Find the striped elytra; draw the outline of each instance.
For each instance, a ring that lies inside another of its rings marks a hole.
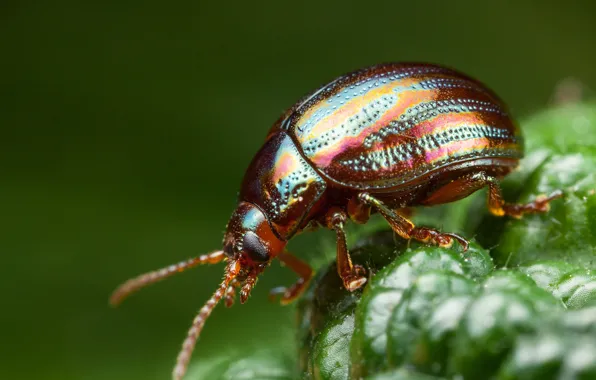
[[[286,250],[286,244],[293,236],[312,227],[332,229],[336,235],[337,272],[346,290],[355,291],[363,286],[368,280],[367,269],[352,263],[346,243],[345,225],[349,220],[364,224],[372,213],[379,213],[399,237],[446,247],[458,242],[466,251],[468,243],[463,237],[431,228],[416,226],[396,210],[420,205],[429,206],[455,201],[488,186],[488,208],[494,215],[520,217],[526,213],[547,212],[550,201],[561,196],[561,192],[539,197],[527,204],[508,204],[501,197],[499,180],[515,168],[524,152],[520,132],[497,96],[479,82],[451,69],[429,64],[402,63],[377,65],[342,76],[309,95],[288,110],[271,128],[264,143],[249,165],[242,182],[237,205],[227,225],[222,250],[139,276],[126,282],[113,293],[111,303],[115,305],[140,288],[200,264],[226,263],[223,281],[195,318],[184,342],[173,373],[174,380],[180,380],[185,374],[195,345],[206,320],[218,302],[223,299],[226,306],[231,306],[239,292],[241,304],[247,300],[260,275],[276,257],[297,274],[299,279],[291,286],[272,289],[271,296],[279,297],[282,304],[290,303],[303,293],[314,273],[309,265]]]
[[[422,175],[453,163],[480,157],[500,157],[518,159],[522,156],[520,131],[509,117],[501,101],[482,84],[456,71],[434,65],[416,64],[386,64],[372,67],[343,76],[320,89],[302,103],[295,106],[279,127],[292,135],[312,165],[330,180],[338,184],[359,189],[384,189],[406,183]]]

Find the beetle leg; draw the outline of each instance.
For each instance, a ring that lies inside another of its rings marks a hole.
[[[299,297],[306,289],[313,275],[313,269],[305,262],[287,252],[281,252],[278,256],[281,262],[287,266],[292,270],[299,275],[299,279],[294,284],[288,288],[284,287],[277,287],[271,290],[269,294],[270,299],[273,300],[279,296],[281,296],[280,303],[283,305],[289,304]]]
[[[499,182],[496,178],[486,174],[484,171],[470,175],[464,176],[449,183],[438,189],[426,199],[422,203],[426,205],[431,205],[445,203],[460,199],[482,188],[489,187],[488,200],[488,208],[491,213],[497,216],[502,216],[507,215],[516,218],[520,218],[523,214],[530,213],[541,213],[549,211],[549,202],[555,199],[562,197],[563,193],[557,190],[548,196],[542,195],[538,196],[534,201],[526,204],[512,204],[508,203],[503,200]]]
[[[520,218],[527,213],[546,213],[550,208],[549,202],[563,196],[562,191],[557,190],[548,195],[538,195],[534,201],[524,204],[512,204],[508,203],[503,200],[501,190],[498,182],[496,178],[486,176],[486,180],[489,188],[488,199],[488,209],[493,215],[502,216],[506,215],[516,218]]]
[[[325,222],[328,228],[332,229],[336,232],[337,242],[337,270],[339,275],[343,282],[345,288],[350,291],[355,291],[364,285],[367,282],[366,271],[362,266],[353,264],[347,248],[344,226],[347,218],[346,213],[334,208],[327,213]]]
[[[444,247],[450,247],[455,239],[463,247],[464,251],[468,249],[468,242],[462,237],[458,235],[450,233],[443,233],[431,228],[423,227],[416,227],[412,222],[386,206],[384,203],[367,193],[360,193],[358,197],[360,201],[373,207],[386,219],[394,231],[400,236],[405,239],[414,239],[425,243],[429,243]]]
[[[361,224],[365,224],[369,220],[371,212],[371,206],[367,204],[360,202],[357,197],[353,197],[349,199],[347,206],[347,212],[350,219],[356,223]]]

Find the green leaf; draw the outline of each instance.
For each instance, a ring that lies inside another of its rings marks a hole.
[[[594,298],[596,291],[584,285],[590,283],[581,276],[577,276],[576,286],[563,287],[576,290],[563,293],[561,286],[569,274],[577,273],[577,266],[549,261],[518,269],[494,270],[485,252],[474,243],[475,261],[456,250],[419,246],[408,249],[394,261],[376,273],[363,293],[360,302],[353,302],[353,295],[345,293],[346,300],[336,296],[333,301],[338,305],[346,305],[349,298],[351,306],[347,308],[326,304],[326,310],[335,310],[334,317],[323,323],[304,350],[310,354],[308,364],[302,367],[310,379],[384,378],[408,367],[408,376],[424,376],[449,377],[460,374],[466,380],[500,375],[505,362],[510,362],[524,339],[532,342],[545,332],[556,331],[589,336],[596,341],[596,316],[566,311],[572,297],[562,294],[573,294],[582,287],[589,300]],[[314,288],[325,287],[325,275],[320,278]],[[361,260],[367,247],[361,247],[359,253]],[[303,318],[313,318],[312,313],[307,316],[303,314]],[[577,307],[587,307],[587,302]]]
[[[307,379],[349,379],[348,367],[344,364],[349,362],[349,348],[354,326],[354,317],[353,313],[362,291],[351,293],[345,290],[335,268],[335,263],[331,263],[326,270],[320,271],[309,291],[299,303],[299,324],[298,333],[300,366]],[[353,261],[369,268],[371,275],[375,273],[376,268],[381,268],[394,260],[400,244],[396,245],[392,231],[383,230],[362,238],[354,246],[351,251]],[[404,248],[406,242],[398,241]]]
[[[431,209],[416,219],[435,226],[449,225],[472,236],[476,235],[481,244],[473,242],[469,252],[411,244],[409,248],[403,244],[391,245],[386,233],[372,234],[359,244],[357,261],[366,265],[374,276],[363,291],[350,294],[342,290],[333,265],[315,281],[311,294],[302,310],[310,310],[310,314],[301,313],[303,326],[311,326],[301,351],[309,357],[300,365],[307,379],[452,379],[500,378],[505,379],[594,378],[596,331],[596,275],[592,273],[596,250],[596,139],[584,130],[585,123],[596,125],[596,107],[585,105],[550,111],[529,121],[527,135],[529,152],[519,171],[511,175],[504,185],[508,201],[528,202],[536,196],[562,188],[566,198],[554,201],[548,214],[527,216],[519,220],[496,218],[486,213],[484,195],[467,198],[465,202]],[[496,266],[482,245],[491,247]],[[376,256],[395,259],[385,264],[380,263]]]
[[[512,354],[504,364],[497,378],[501,380],[526,379],[596,379],[596,341],[594,335],[570,334],[564,330],[551,330],[540,334],[528,336],[521,336],[515,343]]]
[[[555,262],[549,261],[518,268],[523,273],[525,273],[535,281],[540,286],[550,292],[564,303],[569,309],[577,309],[591,305],[596,305],[596,275],[591,269],[575,269],[571,264],[564,262]]]
[[[275,351],[265,350],[260,350],[246,354],[234,354],[212,358],[207,361],[202,361],[191,367],[186,378],[191,379],[250,380],[294,380],[298,378],[292,359]]]
[[[459,374],[466,378],[490,378],[499,368],[502,361],[509,352],[511,345],[519,334],[535,331],[541,320],[540,311],[526,295],[510,290],[491,290],[477,297],[468,305],[454,337],[451,355],[447,370],[448,374]],[[535,290],[531,286],[523,292],[529,293]]]
[[[314,378],[319,379],[328,379],[339,380],[348,378],[348,368],[345,364],[349,359],[349,347],[353,332],[354,326],[354,316],[351,314],[347,314],[336,319],[330,322],[322,332],[316,338],[314,345],[315,356],[313,354],[311,367],[314,373]]]
[[[399,369],[393,370],[381,373],[371,376],[367,377],[366,380],[393,380],[397,379],[404,380],[441,380],[445,378],[441,377],[437,377],[425,374],[406,368],[401,368]]]
[[[387,326],[386,334],[388,339],[387,356],[387,361],[392,367],[408,363],[415,363],[416,367],[421,368],[428,372],[435,372],[437,368],[437,361],[428,344],[417,344],[436,307],[446,300],[459,295],[471,295],[476,291],[474,282],[462,275],[443,271],[430,271],[419,276],[412,286],[404,294],[398,306],[394,309]]]
[[[498,264],[512,266],[534,260],[554,259],[571,261],[586,267],[594,267],[596,253],[596,108],[593,104],[567,106],[542,113],[524,123],[524,130],[528,151],[527,156],[522,162],[519,172],[508,177],[505,182],[507,187],[517,189],[512,192],[516,198],[508,198],[509,201],[527,202],[542,194],[549,194],[558,189],[564,190],[565,198],[551,203],[551,211],[546,215],[528,215],[519,220],[504,220],[500,229],[497,225],[496,230],[502,230],[502,235],[490,231],[493,217],[487,217],[485,221],[486,229],[480,232],[479,239],[485,244],[498,245],[492,254]]]
[[[395,309],[401,302],[405,291],[412,286],[420,274],[431,271],[438,271],[460,275],[467,274],[472,278],[485,274],[487,268],[492,268],[491,260],[487,252],[473,243],[467,256],[475,258],[467,259],[459,252],[454,249],[446,249],[435,247],[418,246],[414,249],[407,250],[405,254],[381,270],[371,281],[365,291],[356,311],[355,330],[352,342],[352,377],[362,376],[386,367],[387,345],[387,326]]]
[[[543,215],[529,215],[519,220],[492,217],[486,211],[486,195],[480,193],[459,202],[425,210],[415,218],[417,222],[476,237],[465,254],[457,247],[447,249],[406,242],[387,230],[365,233],[351,248],[353,261],[368,268],[370,278],[364,289],[351,293],[344,289],[336,271],[335,263],[320,271],[298,306],[298,371],[292,371],[292,360],[279,360],[280,354],[252,353],[241,360],[223,360],[208,368],[196,369],[195,378],[240,378],[285,379],[294,378],[324,380],[371,379],[439,380],[444,379],[596,379],[596,274],[593,270],[596,256],[596,135],[586,128],[596,125],[596,106],[587,104],[570,106],[545,112],[524,123],[528,152],[519,170],[508,177],[503,186],[508,201],[527,202],[539,195],[562,189],[566,198],[553,201],[551,212]]]

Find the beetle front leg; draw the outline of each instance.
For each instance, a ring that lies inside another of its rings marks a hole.
[[[269,295],[272,300],[281,295],[280,303],[283,305],[289,304],[299,297],[306,289],[313,275],[313,270],[307,263],[286,252],[281,252],[278,257],[282,263],[299,275],[299,279],[293,285],[288,288],[284,287],[278,287],[271,290]]]
[[[461,236],[451,233],[442,233],[437,230],[425,227],[416,227],[412,222],[386,206],[384,203],[367,193],[361,193],[357,196],[360,201],[373,207],[385,218],[395,232],[404,239],[414,239],[425,243],[429,243],[443,247],[450,247],[455,239],[463,248],[465,252],[468,248],[469,242]]]
[[[325,222],[328,228],[332,229],[336,232],[337,242],[337,255],[336,259],[337,263],[337,270],[339,275],[343,282],[345,288],[350,291],[355,291],[364,285],[367,282],[366,271],[362,266],[353,264],[347,248],[347,245],[344,226],[347,219],[346,213],[336,208],[332,208],[327,214],[325,218]]]

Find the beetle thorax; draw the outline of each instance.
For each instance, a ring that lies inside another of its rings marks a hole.
[[[240,200],[252,203],[262,210],[264,216],[269,222],[275,234],[282,240],[288,240],[295,233],[310,210],[326,189],[326,183],[307,161],[302,156],[292,139],[284,132],[280,131],[270,137],[255,156],[245,174],[240,194]]]

